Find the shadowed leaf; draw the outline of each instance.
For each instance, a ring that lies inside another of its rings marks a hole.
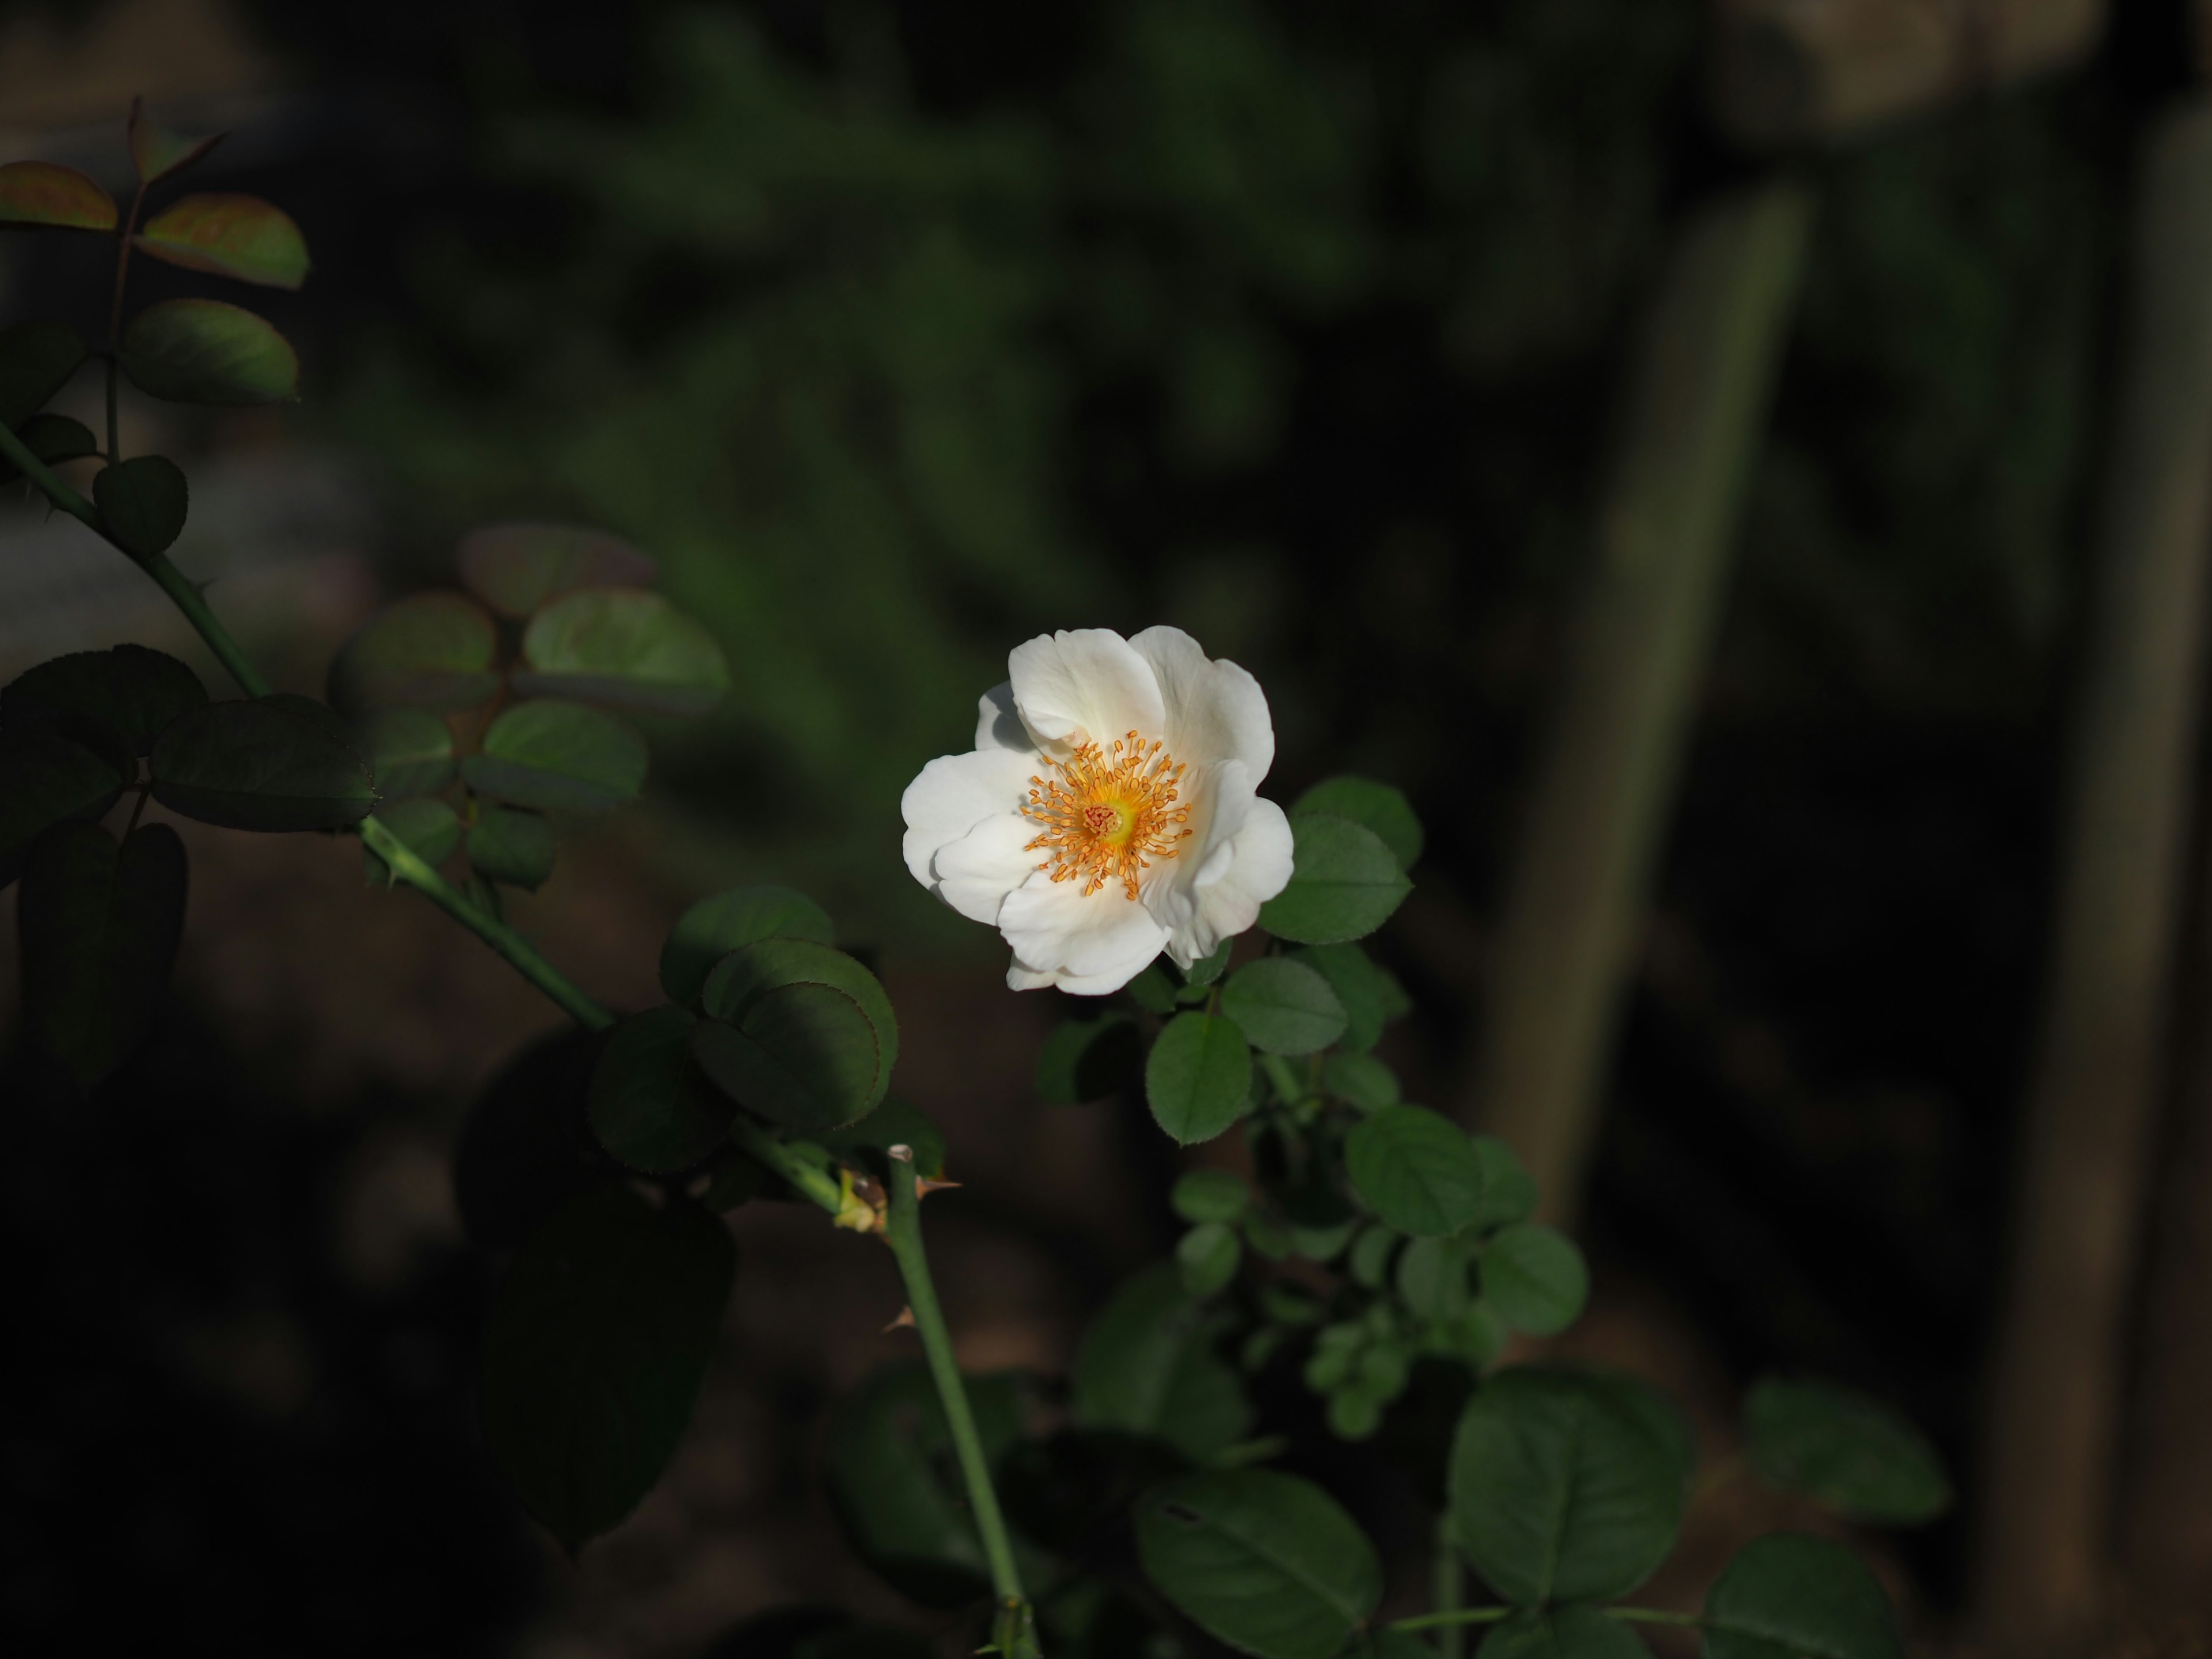
[[[1492,1627],[1477,1651],[1476,1659],[1650,1659],[1649,1649],[1628,1626],[1589,1606],[1571,1605],[1542,1610],[1524,1607]]]
[[[660,983],[672,1001],[686,1004],[699,996],[715,963],[730,951],[769,938],[799,938],[829,945],[835,939],[830,918],[813,901],[790,889],[762,884],[735,888],[695,902],[684,913],[664,942],[659,965]]]
[[[159,733],[175,720],[207,702],[206,690],[190,667],[173,657],[142,646],[127,643],[106,650],[70,653],[33,666],[0,691],[0,724],[14,729],[68,729],[77,721],[94,721],[139,756],[148,754]]]
[[[376,798],[368,769],[325,710],[319,716],[272,697],[207,704],[180,717],[164,731],[153,748],[149,764],[155,799],[179,814],[225,827],[269,831],[333,830],[357,822],[372,810]]]
[[[270,323],[241,307],[210,299],[179,299],[159,302],[136,315],[124,330],[118,349],[123,370],[140,390],[161,399],[215,405],[249,406],[287,401],[298,395],[299,361],[291,345]]]
[[[100,517],[112,539],[127,552],[143,560],[166,551],[183,531],[188,513],[189,490],[184,472],[166,458],[149,454],[106,466],[93,478],[93,494]]]
[[[615,1169],[592,1135],[586,1115],[586,1098],[603,1035],[569,1025],[531,1044],[503,1066],[480,1093],[461,1129],[454,1152],[453,1188],[461,1222],[470,1239],[483,1249],[502,1249],[519,1243],[542,1219],[574,1195],[611,1179]]]
[[[1467,1133],[1449,1120],[1425,1107],[1401,1104],[1383,1108],[1362,1120],[1345,1139],[1345,1164],[1353,1188],[1380,1218],[1398,1231],[1417,1236],[1449,1234],[1464,1226],[1479,1213],[1484,1170]]]
[[[729,674],[720,647],[707,631],[656,592],[592,589],[555,601],[532,620],[524,637],[523,652],[527,668],[515,672],[515,687],[522,695],[562,696],[648,712],[694,715],[711,708],[730,685]]]
[[[854,1122],[868,1113],[876,1079],[884,1072],[876,1030],[854,999],[828,985],[801,982],[775,987],[751,999],[734,1024],[702,1020],[692,1035],[692,1050],[703,1071],[732,1098],[770,1121],[801,1130],[824,1130]]]
[[[1123,1433],[1162,1442],[1194,1462],[1233,1444],[1249,1431],[1252,1411],[1237,1372],[1217,1353],[1206,1310],[1183,1288],[1175,1263],[1158,1263],[1122,1284],[1085,1332],[1072,1369],[1070,1412],[1075,1425],[1088,1431]]]
[[[461,826],[453,809],[444,801],[433,799],[413,799],[380,806],[376,815],[378,821],[410,850],[434,867],[442,863],[460,842]],[[372,848],[363,847],[364,869],[372,885],[390,886],[393,878],[383,859]]]
[[[273,204],[248,194],[195,193],[180,198],[147,223],[134,240],[142,251],[167,263],[261,285],[297,290],[310,269],[305,242],[295,222]]]
[[[501,680],[493,667],[497,650],[497,626],[486,612],[461,593],[431,591],[409,596],[380,611],[350,636],[342,647],[329,673],[329,693],[335,706],[357,711],[401,707],[449,713],[477,706],[496,694]]]
[[[88,355],[82,337],[68,325],[51,319],[32,319],[0,330],[0,424],[20,429],[58,392]]]
[[[137,775],[135,760],[119,743],[102,740],[94,732],[70,737],[51,730],[0,729],[0,888],[15,880],[32,843],[52,825],[66,822],[93,820],[104,815]]]
[[[357,750],[370,766],[380,798],[396,800],[433,794],[447,787],[458,774],[453,734],[446,720],[429,710],[414,708],[389,708],[371,713],[354,724],[353,733]]]
[[[118,224],[118,210],[112,198],[90,178],[76,169],[40,161],[21,161],[0,165],[0,226],[67,228],[112,232]]]
[[[1901,1659],[1904,1651],[1887,1597],[1871,1571],[1849,1549],[1829,1540],[1784,1532],[1757,1539],[1738,1554],[1711,1586],[1705,1602],[1705,1651],[1710,1659]]]
[[[648,759],[642,738],[617,719],[582,704],[545,699],[520,704],[500,714],[485,733],[481,751],[463,762],[463,778],[471,790],[493,799],[546,812],[596,813],[614,811],[635,800],[644,781]]]
[[[1145,1058],[1143,1039],[1133,1021],[1125,1013],[1110,1010],[1096,1017],[1066,1019],[1048,1036],[1039,1054],[1035,1082],[1040,1097],[1048,1103],[1073,1105],[1112,1095],[1138,1080]]]
[[[1425,842],[1421,825],[1403,793],[1393,786],[1355,775],[1339,775],[1316,784],[1301,794],[1290,809],[1291,817],[1311,812],[1327,813],[1359,823],[1374,834],[1391,853],[1401,868],[1409,872],[1419,859]]]
[[[623,1021],[605,1040],[592,1073],[588,1102],[589,1121],[599,1144],[621,1164],[646,1173],[664,1174],[690,1168],[708,1158],[726,1139],[733,1114],[729,1103],[708,1086],[690,1060],[690,1037],[698,1018],[683,1007],[663,1006]]]
[[[508,885],[534,891],[550,877],[555,862],[556,843],[552,826],[542,814],[518,808],[483,805],[467,831],[468,854],[471,866],[482,875]]]
[[[898,1054],[899,1038],[896,1016],[878,980],[854,958],[813,940],[791,938],[762,939],[729,953],[716,964],[702,992],[702,1006],[718,1020],[740,1024],[751,1001],[772,989],[799,984],[826,985],[852,1000],[873,1031],[878,1053],[878,1072],[861,1110],[872,1109],[886,1094]]]
[[[127,125],[128,142],[137,176],[143,184],[150,184],[198,161],[228,136],[225,132],[197,138],[178,134],[155,122],[145,113],[141,99],[133,98]]]
[[[655,562],[618,538],[589,528],[554,524],[514,523],[486,526],[465,536],[459,550],[459,571],[463,584],[499,613],[516,619],[531,616],[551,601],[581,588],[642,588],[649,586],[658,573]]]
[[[1566,1328],[1580,1315],[1589,1296],[1589,1275],[1579,1249],[1563,1233],[1549,1226],[1520,1222],[1504,1228],[1485,1246],[1480,1267],[1483,1295],[1502,1321],[1513,1330],[1536,1336],[1551,1336]]]
[[[1814,1497],[1850,1518],[1879,1525],[1917,1526],[1934,1519],[1951,1505],[1952,1486],[1933,1448],[1910,1423],[1865,1395],[1817,1380],[1766,1377],[1753,1387],[1745,1408],[1747,1455],[1760,1477],[1775,1485]]]
[[[92,456],[99,453],[98,441],[88,428],[73,418],[48,412],[33,415],[23,422],[16,434],[35,457],[50,465]],[[25,476],[10,462],[0,456],[0,486],[15,482]]]

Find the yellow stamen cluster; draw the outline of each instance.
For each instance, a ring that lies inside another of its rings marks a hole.
[[[1024,850],[1047,850],[1050,855],[1036,867],[1049,872],[1054,883],[1080,877],[1085,897],[1117,877],[1130,901],[1139,896],[1139,872],[1149,867],[1151,859],[1176,857],[1180,840],[1188,837],[1188,808],[1175,805],[1185,767],[1164,754],[1160,740],[1146,744],[1133,730],[1105,748],[1093,742],[1079,745],[1067,761],[1047,760],[1056,777],[1033,777],[1024,815],[1045,828]]]

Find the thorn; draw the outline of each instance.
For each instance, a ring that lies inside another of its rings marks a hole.
[[[915,1328],[915,1322],[911,1306],[902,1307],[900,1315],[883,1328],[883,1333],[887,1334],[896,1330]]]
[[[917,1199],[927,1196],[931,1193],[938,1190],[956,1189],[963,1185],[960,1182],[945,1179],[933,1179],[923,1177],[917,1179],[915,1185]]]

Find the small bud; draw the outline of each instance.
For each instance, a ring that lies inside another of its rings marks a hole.
[[[895,1160],[903,1163],[912,1163],[915,1156],[912,1146],[903,1144],[894,1144],[887,1149],[889,1156]]]

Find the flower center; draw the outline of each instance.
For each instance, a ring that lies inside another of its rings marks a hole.
[[[1056,776],[1033,778],[1024,815],[1043,829],[1023,850],[1046,850],[1049,856],[1036,867],[1050,872],[1054,883],[1080,877],[1085,897],[1117,878],[1130,901],[1139,896],[1139,872],[1149,867],[1151,859],[1176,857],[1179,841],[1188,837],[1188,807],[1176,805],[1184,765],[1172,762],[1157,739],[1147,746],[1134,730],[1105,748],[1091,742],[1079,746],[1066,761],[1047,760]]]

